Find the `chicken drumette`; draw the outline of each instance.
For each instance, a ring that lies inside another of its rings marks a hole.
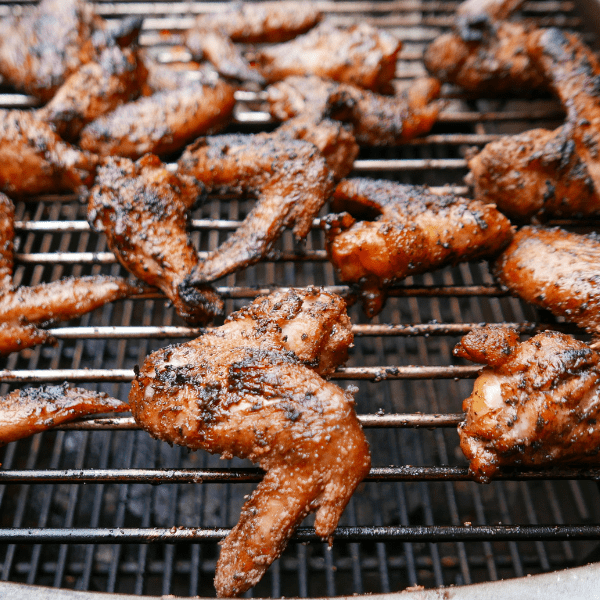
[[[310,288],[292,290],[260,298],[247,307],[231,315],[224,325],[190,342],[158,351],[147,358],[133,382],[129,399],[134,419],[152,435],[168,442],[221,454],[225,458],[236,456],[258,462],[267,474],[242,509],[240,520],[223,543],[216,574],[215,585],[219,596],[236,596],[257,583],[271,563],[280,555],[296,527],[305,516],[316,510],[315,530],[323,539],[331,536],[343,510],[356,487],[369,471],[370,459],[368,445],[354,411],[352,394],[323,379],[345,360],[352,340],[351,326],[343,299],[319,289]]]
[[[454,354],[487,365],[475,381],[473,392],[462,404],[467,418],[459,427],[461,448],[470,462],[470,473],[481,482],[487,482],[503,465],[550,466],[562,463],[598,464],[600,457],[600,429],[597,424],[600,414],[600,355],[586,344],[570,336],[555,332],[543,332],[520,344],[518,334],[509,328],[489,326],[472,332],[465,336],[455,349]]]
[[[134,163],[127,158],[110,158],[99,171],[96,183],[90,194],[87,218],[94,229],[105,232],[109,246],[121,264],[137,277],[149,284],[160,288],[171,301],[179,315],[192,324],[205,324],[222,311],[222,300],[209,285],[192,285],[190,280],[199,261],[198,253],[188,237],[189,211],[201,195],[195,182],[190,176],[171,174],[156,156],[147,155]]]
[[[600,334],[600,240],[597,234],[582,235],[568,232],[559,228],[549,228],[525,226],[516,233],[512,242],[497,259],[493,265],[493,271],[498,281],[516,295],[533,304],[551,311],[554,315],[563,317],[592,333]]]
[[[332,207],[336,212],[347,211],[359,217],[376,218],[372,221],[357,221],[348,213],[326,216],[327,254],[342,281],[358,285],[365,312],[370,316],[378,314],[382,308],[390,285],[410,275],[436,269],[449,264],[493,256],[508,244],[512,236],[512,229],[509,221],[492,206],[450,195],[440,196],[431,193],[426,188],[400,184],[384,180],[348,179],[338,185],[334,194]]]

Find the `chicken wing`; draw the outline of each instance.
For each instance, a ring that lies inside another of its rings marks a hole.
[[[375,91],[389,91],[389,84],[395,73],[397,56],[401,47],[401,42],[388,32],[376,29],[366,23],[362,23],[342,29],[326,21],[306,34],[288,42],[267,47],[256,53],[256,59],[262,73],[268,82],[275,82],[293,75],[314,75],[356,85],[363,88]]]
[[[205,324],[222,311],[223,302],[210,285],[191,285],[190,279],[199,261],[198,254],[188,236],[189,212],[200,195],[196,182],[188,176],[170,173],[156,156],[148,155],[134,163],[127,158],[110,158],[99,171],[96,184],[89,194],[88,219],[93,228],[106,234],[109,247],[123,266],[140,279],[162,290],[171,301],[179,315],[191,324]]]
[[[306,32],[317,24],[321,18],[321,13],[312,2],[303,2],[287,0],[283,1],[250,2],[246,3],[233,2],[228,10],[202,15],[197,18],[195,29],[200,30],[218,30],[235,42],[250,43],[280,43],[292,39],[298,35]]]
[[[377,219],[370,221],[357,221],[349,214],[331,215],[325,219],[327,253],[336,270],[341,281],[358,285],[365,312],[371,317],[379,313],[386,299],[388,286],[408,276],[459,262],[494,256],[510,241],[512,234],[510,222],[492,206],[450,195],[440,196],[430,193],[426,188],[400,184],[384,180],[348,179],[338,185],[333,196],[332,209],[338,212],[345,210],[358,216]]]
[[[466,0],[458,6],[456,13],[454,28],[460,35],[463,40],[468,41],[480,40],[483,36],[483,32],[492,28],[498,22],[505,20],[521,7],[525,0]]]
[[[528,226],[519,230],[515,235],[512,242],[493,264],[493,272],[499,282],[520,298],[550,311],[557,316],[561,316],[592,333],[600,333],[600,295],[599,291],[600,273],[600,238],[595,234],[585,235],[567,232],[559,228],[548,228]]]
[[[37,194],[65,191],[81,191],[82,187],[92,184],[98,162],[98,158],[63,141],[54,131],[52,127],[38,118],[31,112],[15,110],[0,110],[0,189],[12,195]]]
[[[474,187],[475,197],[485,203],[494,203],[499,209],[510,217],[521,221],[528,221],[533,217],[540,219],[574,217],[583,217],[600,214],[600,197],[596,192],[586,166],[577,153],[569,125],[556,130],[534,129],[515,136],[506,136],[488,144],[479,152],[468,159],[470,173],[465,180]]]
[[[147,153],[163,155],[181,148],[186,144],[200,135],[216,131],[224,127],[230,120],[235,102],[233,88],[219,79],[214,85],[206,85],[200,82],[193,82],[183,88],[172,91],[159,92],[122,106],[88,124],[81,132],[80,146],[84,149],[102,156],[116,155],[136,159]]]
[[[267,253],[286,227],[292,227],[297,239],[301,240],[308,235],[314,218],[333,190],[333,179],[324,158],[312,143],[291,139],[284,135],[262,133],[254,135],[224,135],[200,139],[186,149],[178,163],[178,172],[194,177],[204,185],[207,191],[251,192],[257,195],[258,201],[239,228],[195,269],[194,281],[212,281],[258,261]]]
[[[473,392],[463,403],[467,419],[459,426],[460,446],[470,463],[469,471],[479,482],[487,482],[504,465],[548,466],[567,463],[596,464],[600,461],[600,428],[596,425],[600,415],[600,355],[586,344],[567,335],[556,332],[543,332],[520,344],[517,332],[506,328],[489,326],[467,334],[455,349],[454,354],[488,365],[475,381]]]
[[[80,388],[70,388],[66,383],[62,385],[51,385],[14,391],[5,396],[0,398],[0,446],[21,439],[76,419],[80,417],[99,413],[118,412],[124,412],[129,410],[128,404],[112,398],[103,393],[94,392]]]
[[[12,279],[14,259],[14,226],[15,210],[13,202],[7,196],[0,192],[0,294],[4,293],[12,287]]]
[[[258,462],[267,474],[242,509],[240,520],[223,542],[215,579],[218,596],[237,596],[258,582],[271,563],[280,555],[296,527],[307,514],[316,511],[315,530],[323,538],[330,537],[346,504],[356,487],[370,470],[370,454],[366,440],[354,411],[352,395],[320,377],[330,373],[345,359],[352,340],[351,326],[343,299],[319,289],[307,288],[272,294],[231,315],[224,325],[190,342],[158,351],[147,358],[133,382],[129,399],[134,419],[154,437],[195,449],[200,448],[227,458],[235,456]]]
[[[53,124],[56,131],[62,138],[71,141],[76,141],[83,127],[97,118],[138,97],[147,77],[147,70],[135,51],[127,48],[122,49],[116,45],[104,50],[97,61],[92,61],[84,65],[71,75],[48,104],[37,112],[37,116],[44,121]]]

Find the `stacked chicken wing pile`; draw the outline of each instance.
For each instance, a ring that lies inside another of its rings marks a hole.
[[[52,340],[41,325],[72,318],[110,301],[158,288],[188,324],[205,326],[223,314],[223,302],[213,282],[268,257],[285,228],[302,244],[320,214],[329,261],[371,318],[381,311],[391,288],[409,276],[464,261],[489,258],[498,281],[523,298],[596,334],[600,325],[600,242],[594,234],[584,236],[535,225],[515,229],[523,220],[600,214],[600,177],[600,62],[576,36],[508,19],[519,1],[469,0],[458,10],[454,31],[436,40],[423,57],[431,74],[400,94],[392,85],[401,44],[391,33],[363,24],[339,27],[324,19],[310,3],[281,2],[235,5],[227,13],[201,16],[182,39],[195,62],[162,65],[137,45],[141,20],[102,21],[83,0],[43,0],[37,7],[0,23],[0,72],[5,82],[39,99],[43,106],[31,111],[0,111],[0,347],[2,355]],[[129,399],[133,417],[149,434],[174,444],[257,461],[267,474],[243,508],[240,521],[224,542],[215,582],[220,595],[237,595],[254,585],[283,549],[301,519],[315,510],[317,535],[330,537],[352,492],[370,469],[369,449],[356,416],[351,395],[326,380],[345,360],[353,339],[344,299],[312,287],[272,294],[231,315],[224,324],[193,341],[152,353],[136,374]],[[485,481],[503,464],[536,465],[558,460],[589,462],[597,455],[596,422],[598,355],[591,347],[568,336],[548,332],[521,344],[513,331],[492,329],[467,335],[455,353],[487,365],[465,405],[468,415],[459,433],[475,477]],[[550,89],[564,104],[567,120],[557,131],[535,130],[491,144],[468,159],[475,198],[468,199],[386,180],[348,178],[361,146],[397,146],[432,130],[442,106],[440,79],[476,93],[505,93],[524,86]],[[63,191],[78,192],[88,203],[88,220],[136,282],[104,277],[61,280],[30,288],[13,286],[14,199]],[[60,386],[12,393],[4,399],[5,442],[33,433],[50,421],[87,413],[125,410],[128,406],[83,390]],[[253,197],[256,203],[237,230],[219,247],[202,258],[189,237],[191,211],[207,195],[222,192]],[[231,123],[238,88],[264,91],[272,117],[281,123],[272,133],[215,135]]]

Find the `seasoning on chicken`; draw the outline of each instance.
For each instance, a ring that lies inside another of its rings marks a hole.
[[[308,33],[288,42],[267,47],[256,53],[256,60],[264,77],[271,83],[293,75],[314,75],[356,85],[363,88],[375,91],[389,91],[391,81],[395,74],[397,56],[401,47],[401,42],[388,32],[376,29],[366,23],[362,23],[342,29],[326,21]]]
[[[489,326],[472,332],[465,336],[455,349],[454,354],[487,365],[474,383],[473,394],[462,403],[467,419],[459,426],[460,446],[470,463],[469,471],[480,482],[488,482],[501,466],[550,466],[567,463],[586,464],[599,462],[600,442],[600,428],[596,425],[600,415],[600,355],[586,344],[562,333],[547,331],[521,343],[516,332],[505,327]]]
[[[173,91],[187,86],[193,82],[199,82],[205,85],[212,86],[216,85],[219,79],[219,75],[212,67],[191,61],[187,62],[160,63],[145,53],[141,56],[148,73],[146,80],[142,88],[142,95],[146,96],[150,96],[156,92]]]
[[[390,285],[410,275],[421,273],[459,262],[494,256],[510,241],[512,234],[510,222],[492,206],[450,195],[438,196],[421,187],[400,184],[388,181],[357,178],[343,181],[338,185],[333,197],[332,208],[335,212],[348,211],[359,217],[372,218],[377,215],[374,221],[357,221],[350,214],[332,215],[325,218],[327,253],[336,270],[341,281],[357,285],[365,312],[370,317],[379,313],[384,305]]]
[[[231,315],[223,325],[190,342],[157,351],[147,358],[132,384],[129,400],[134,419],[154,437],[194,449],[203,449],[230,458],[235,456],[256,461],[267,474],[242,508],[240,520],[222,544],[215,580],[218,596],[237,596],[257,583],[269,566],[282,552],[298,524],[310,513],[316,511],[315,530],[320,537],[327,538],[332,535],[341,514],[356,487],[370,470],[370,455],[368,445],[354,411],[352,394],[323,379],[344,362],[353,339],[344,301],[339,297],[316,287],[272,294]]]
[[[234,42],[249,43],[280,43],[292,39],[298,35],[306,32],[317,24],[321,18],[321,13],[312,2],[288,1],[273,1],[241,3],[237,2],[231,3],[229,8],[223,11],[202,15],[197,18],[195,28],[202,31],[207,30],[218,30]]]
[[[148,155],[134,163],[127,158],[112,158],[99,170],[96,183],[90,194],[88,210],[88,219],[93,228],[106,234],[109,247],[123,266],[140,279],[162,290],[171,301],[179,315],[191,324],[205,324],[222,312],[223,302],[211,286],[191,284],[190,279],[199,261],[198,253],[188,237],[189,211],[199,197],[198,187],[192,177],[170,173],[156,156]]]
[[[474,187],[475,197],[485,203],[493,203],[512,219],[528,221],[533,217],[540,219],[582,217],[600,214],[600,197],[596,192],[586,166],[577,153],[571,134],[572,128],[566,125],[556,130],[534,129],[515,136],[506,136],[488,144],[479,152],[468,159],[470,173],[465,180]]]
[[[432,101],[439,96],[440,84],[438,80],[431,78],[418,79],[404,94],[393,96],[385,96],[368,91],[349,84],[340,84],[313,76],[302,77],[296,76],[269,86],[268,93],[271,114],[281,121],[304,114],[318,115],[342,121],[351,125],[357,142],[369,145],[387,145],[402,144],[419,135],[427,133],[435,123],[442,103]]]
[[[122,49],[116,45],[104,50],[97,61],[92,61],[84,65],[71,75],[48,104],[36,113],[39,118],[54,125],[56,132],[65,140],[76,141],[83,127],[95,119],[138,97],[147,75],[147,71],[142,61],[138,58],[137,53],[127,48]]]
[[[37,118],[33,112],[14,110],[0,110],[0,190],[15,195],[51,193],[65,191],[80,191],[82,187],[92,183],[99,158],[63,141],[54,131],[51,126]]]
[[[297,240],[302,240],[308,235],[314,218],[333,191],[333,180],[324,158],[312,143],[291,139],[285,135],[260,133],[255,135],[234,134],[202,138],[187,148],[178,163],[178,172],[192,177],[201,182],[209,193],[214,191],[247,192],[256,194],[258,202],[237,230],[195,269],[194,280],[202,282],[214,280],[259,261],[271,248],[286,227],[292,227]]]
[[[550,311],[556,316],[561,316],[592,333],[600,333],[600,239],[597,234],[582,235],[568,232],[559,228],[525,226],[516,233],[512,242],[493,264],[493,272],[499,282],[520,298]]]
[[[66,383],[62,385],[50,385],[13,391],[4,397],[0,397],[0,446],[52,428],[61,424],[75,420],[80,417],[100,413],[124,412],[129,410],[128,404],[112,398],[103,393],[95,392],[80,388],[70,388]]]
[[[214,85],[206,85],[201,82],[192,82],[187,86],[178,90],[159,92],[118,107],[112,112],[97,119],[86,126],[81,133],[80,146],[84,149],[102,156],[116,155],[136,159],[147,153],[162,155],[179,149],[200,135],[217,131],[224,127],[230,120],[235,102],[233,88],[219,79]]]

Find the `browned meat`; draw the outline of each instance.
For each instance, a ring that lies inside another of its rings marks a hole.
[[[195,181],[187,176],[170,173],[156,156],[148,155],[134,163],[127,158],[110,158],[99,171],[96,184],[90,193],[88,219],[93,228],[106,234],[109,247],[123,266],[143,281],[162,290],[171,301],[179,315],[190,323],[204,324],[220,313],[223,307],[221,299],[209,285],[195,286],[189,280],[199,260],[197,252],[188,236],[189,211],[200,195]]]
[[[178,172],[194,177],[204,185],[208,191],[248,192],[256,194],[258,202],[237,230],[196,268],[194,281],[212,281],[258,261],[267,253],[286,227],[292,227],[297,239],[302,240],[308,235],[314,218],[333,190],[333,180],[324,158],[312,143],[291,139],[285,135],[260,133],[255,135],[224,135],[200,139],[186,149],[178,163]]]
[[[289,42],[264,48],[256,54],[256,58],[261,71],[268,82],[275,82],[293,75],[314,75],[356,85],[363,88],[376,91],[389,91],[389,84],[395,73],[397,56],[402,44],[393,35],[363,23],[342,29],[326,21],[308,33]]]
[[[571,128],[564,126],[554,131],[537,129],[513,136],[507,136],[488,144],[478,153],[470,157],[468,163],[471,171],[466,181],[474,187],[476,198],[485,203],[491,202],[511,218],[526,222],[533,217],[544,219],[555,217],[582,217],[600,214],[600,197],[596,192],[586,166],[577,153],[571,134]]]
[[[202,31],[207,30],[218,30],[235,42],[250,43],[278,43],[287,41],[307,31],[316,25],[321,20],[321,13],[311,2],[285,1],[279,1],[232,3],[229,10],[198,16],[195,28]]]
[[[4,293],[12,287],[12,280],[14,252],[14,225],[15,209],[13,203],[7,196],[0,192],[0,294]]]
[[[358,285],[365,312],[371,317],[379,313],[387,296],[387,287],[409,275],[436,269],[446,265],[496,255],[510,240],[513,234],[510,222],[492,206],[450,195],[440,196],[430,193],[426,188],[400,184],[386,180],[348,179],[337,186],[332,203],[333,210],[338,212],[346,210],[358,216],[372,218],[377,215],[374,221],[357,221],[347,213],[326,217],[326,242],[328,257],[335,267],[341,281]]]
[[[136,159],[147,153],[162,155],[179,149],[200,135],[213,132],[222,128],[229,122],[235,102],[233,88],[223,81],[218,81],[213,85],[205,85],[200,82],[192,83],[181,89],[156,93],[120,107],[88,124],[81,133],[80,146],[84,149],[102,156],[115,155]]]
[[[461,448],[470,462],[470,473],[481,482],[489,481],[502,465],[549,466],[563,463],[596,464],[600,461],[600,429],[597,425],[600,406],[600,356],[586,344],[570,336],[555,332],[543,332],[520,344],[517,333],[507,328],[495,328],[490,326],[473,332],[464,337],[455,350],[456,355],[487,364],[475,382],[473,392],[462,404],[467,418],[459,427]]]
[[[598,286],[600,281],[600,240],[596,234],[583,235],[567,232],[559,228],[548,228],[528,226],[518,231],[512,242],[493,264],[493,271],[498,281],[516,295],[533,304],[549,310],[555,315],[575,323],[590,332],[600,333],[600,291]]]
[[[105,394],[78,388],[69,388],[66,383],[62,385],[51,385],[14,391],[5,396],[0,398],[0,446],[21,439],[87,415],[111,412],[124,412],[129,410],[128,404],[109,397]]]
[[[13,110],[0,110],[0,189],[12,195],[35,194],[69,191],[78,191],[93,181],[98,160],[96,156],[80,150],[63,141],[50,126],[39,119],[32,112]]]
[[[358,143],[372,145],[388,145],[401,144],[417,136],[428,132],[436,121],[441,106],[441,102],[432,102],[440,93],[440,82],[432,78],[418,79],[405,94],[394,96],[386,96],[374,93],[349,84],[340,84],[313,76],[302,77],[294,76],[268,87],[268,97],[271,113],[276,119],[284,120],[303,114],[320,115],[343,121],[351,125]]]
[[[457,33],[447,33],[437,38],[426,50],[424,56],[425,66],[432,75],[443,81],[458,85],[469,91],[485,94],[503,94],[514,91],[518,93],[546,87],[546,79],[535,66],[527,50],[528,38],[532,30],[526,23],[502,22],[492,32],[488,32],[480,42],[467,42]]]
[[[118,106],[138,97],[147,75],[147,70],[135,52],[127,48],[122,49],[116,45],[104,50],[97,61],[89,62],[81,67],[67,79],[50,102],[37,112],[39,118],[54,125],[56,131],[62,138],[72,141],[76,140],[84,126],[104,114],[112,111]]]
[[[538,30],[529,37],[528,50],[540,71],[550,82],[552,88],[558,95],[567,112],[568,121],[572,126],[572,136],[575,143],[577,153],[585,164],[592,180],[597,194],[600,194],[600,88],[598,84],[600,77],[600,62],[591,50],[576,35],[554,29]]]
[[[370,459],[368,445],[354,411],[352,394],[322,379],[344,361],[352,341],[351,326],[343,299],[319,289],[307,288],[272,294],[231,315],[224,325],[192,341],[155,352],[146,359],[132,385],[129,401],[135,420],[154,437],[195,449],[201,448],[228,458],[235,456],[256,461],[267,474],[243,507],[239,522],[223,543],[214,582],[219,596],[237,596],[258,582],[271,563],[281,554],[294,530],[307,514],[316,511],[315,530],[323,539],[331,536],[342,512],[356,487],[369,471]]]
[[[483,36],[483,32],[490,29],[498,22],[506,19],[521,7],[524,0],[466,0],[457,7],[454,29],[459,33],[463,40],[467,41],[480,40]]]

